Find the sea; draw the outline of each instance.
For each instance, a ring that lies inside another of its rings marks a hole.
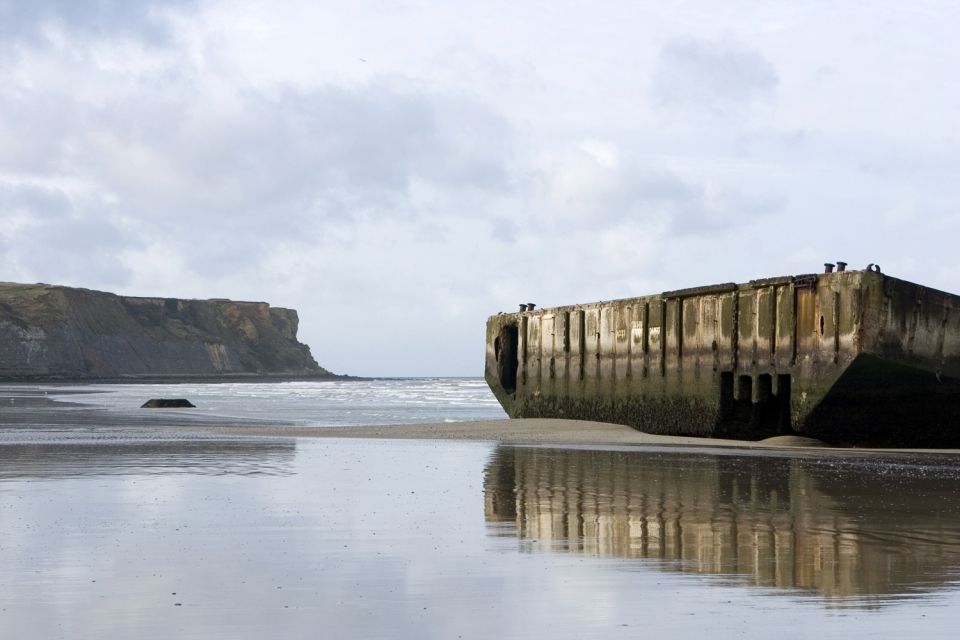
[[[954,638],[960,609],[960,458],[950,454],[721,449],[673,446],[615,447],[507,446],[495,442],[319,438],[243,434],[243,425],[325,427],[451,422],[506,417],[480,378],[245,384],[0,386],[0,638],[551,638]],[[189,398],[196,409],[152,411],[138,408],[151,397]]]
[[[398,378],[394,379],[312,381],[272,383],[170,384],[129,384],[66,386],[43,389],[48,393],[71,394],[70,401],[122,413],[135,409],[149,398],[185,398],[197,405],[194,409],[174,410],[173,413],[205,420],[245,423],[281,423],[292,426],[331,427],[451,422],[474,420],[503,419],[507,417],[482,378]]]

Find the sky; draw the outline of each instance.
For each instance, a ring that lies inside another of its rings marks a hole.
[[[258,300],[299,310],[301,337],[321,365],[337,373],[367,376],[483,375],[485,318],[528,301],[547,306],[623,298],[706,284],[820,271],[826,261],[846,260],[855,269],[876,262],[888,274],[960,294],[960,4],[936,1],[622,1],[240,0],[236,1],[0,0],[0,281],[58,283],[131,295]]]

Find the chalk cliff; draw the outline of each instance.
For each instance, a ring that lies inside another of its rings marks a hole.
[[[265,302],[241,302],[222,299],[196,300],[120,296],[104,292],[42,284],[0,283],[0,380],[156,378],[178,379],[265,376],[333,376],[314,361],[308,346],[297,341],[298,317],[295,310],[271,307]]]

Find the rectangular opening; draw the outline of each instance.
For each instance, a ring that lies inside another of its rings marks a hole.
[[[779,433],[789,433],[793,431],[791,417],[791,375],[777,375],[777,382],[778,425]]]
[[[757,404],[763,404],[769,402],[772,396],[772,376],[769,374],[761,374],[757,376]]]
[[[734,413],[734,418],[737,422],[744,423],[750,423],[753,415],[752,406],[753,381],[751,375],[741,375],[737,379],[736,395]]]
[[[725,421],[733,418],[734,404],[734,373],[729,371],[720,372],[719,386],[720,398],[720,419]]]
[[[518,326],[511,324],[503,327],[494,342],[495,354],[499,379],[502,386],[507,393],[513,393],[516,389],[518,362]]]
[[[754,428],[754,435],[758,437],[772,435],[778,431],[779,417],[779,410],[778,399],[773,393],[773,376],[769,374],[761,374],[757,376],[755,393],[756,401],[753,406],[753,414],[751,423]]]

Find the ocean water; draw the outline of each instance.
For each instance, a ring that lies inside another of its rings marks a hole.
[[[135,410],[150,398],[187,398],[196,405],[196,409],[163,410],[167,413],[217,421],[274,422],[305,426],[355,426],[498,419],[507,417],[482,378],[408,378],[347,381],[315,381],[268,383],[89,385],[80,386],[38,387],[54,399],[69,394],[70,402],[99,407],[120,414]]]
[[[960,601],[960,459],[942,455],[880,455],[861,452],[827,456],[679,447],[608,448],[519,447],[480,442],[283,438],[177,429],[176,424],[235,424],[249,418],[299,424],[371,424],[371,416],[425,416],[428,421],[482,416],[492,408],[479,381],[417,381],[366,382],[351,399],[349,388],[282,385],[43,388],[0,388],[0,638],[634,638],[654,635],[672,638],[954,638]],[[203,401],[196,413],[137,411],[146,391]],[[333,404],[355,413],[337,417]]]

